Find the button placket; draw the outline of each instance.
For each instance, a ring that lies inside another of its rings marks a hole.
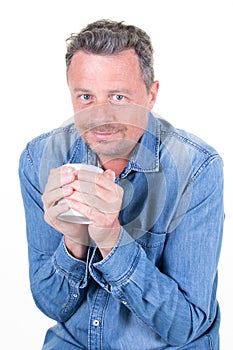
[[[104,313],[109,297],[109,293],[105,290],[102,288],[98,288],[96,296],[93,304],[89,326],[89,342],[88,340],[89,345],[88,349],[102,349],[102,339],[103,325]]]

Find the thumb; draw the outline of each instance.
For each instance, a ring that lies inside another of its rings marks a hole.
[[[108,169],[104,172],[104,176],[105,176],[109,179],[113,181],[115,181],[115,178],[116,176],[114,171],[110,169]]]

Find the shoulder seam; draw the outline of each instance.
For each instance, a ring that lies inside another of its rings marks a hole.
[[[41,140],[45,139],[50,136],[53,135],[55,135],[61,133],[65,133],[70,134],[74,132],[77,132],[76,128],[75,128],[73,123],[64,127],[60,127],[46,133],[44,133],[34,138],[29,142],[31,143],[35,143],[40,141]]]
[[[197,150],[201,153],[205,154],[205,156],[211,156],[216,154],[218,153],[215,153],[213,154],[208,151],[202,147],[197,144],[197,143],[193,141],[188,138],[185,137],[174,131],[167,131],[161,130],[161,134],[168,135],[168,136],[172,136],[176,137],[176,138],[181,140],[187,144],[188,144]]]
[[[192,176],[192,181],[194,181],[205,168],[214,160],[218,158],[219,158],[220,161],[221,159],[221,157],[216,153],[211,155],[200,165],[200,166]]]

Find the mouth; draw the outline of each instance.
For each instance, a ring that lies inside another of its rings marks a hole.
[[[95,127],[88,131],[89,134],[92,134],[93,137],[99,141],[106,141],[118,138],[119,139],[121,134],[125,131],[125,127],[121,126],[113,125],[101,125],[96,127]]]

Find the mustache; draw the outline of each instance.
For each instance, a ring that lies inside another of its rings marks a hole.
[[[103,123],[91,122],[82,126],[82,132],[89,132],[87,131],[96,132],[100,132],[105,133],[103,132],[110,133],[115,133],[120,131],[124,131],[127,129],[127,125],[118,123],[116,122],[105,122]]]

